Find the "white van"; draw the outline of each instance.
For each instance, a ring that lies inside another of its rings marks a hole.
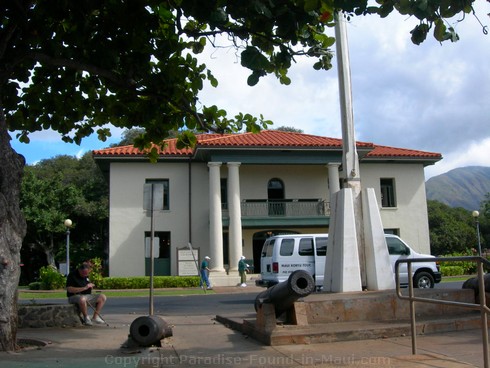
[[[293,235],[280,235],[271,237],[266,240],[262,249],[261,258],[261,278],[256,281],[255,285],[269,287],[286,280],[293,271],[300,269],[308,271],[315,278],[315,283],[318,288],[323,286],[325,263],[328,238],[328,234],[295,234]],[[435,262],[417,262],[412,264],[414,286],[420,288],[433,288],[435,283],[441,282],[441,274]],[[393,273],[395,264],[398,259],[417,258],[427,258],[432,256],[417,253],[413,250],[396,235],[386,234],[385,236],[390,256]],[[403,263],[399,265],[400,285],[408,286],[408,277],[407,264]]]

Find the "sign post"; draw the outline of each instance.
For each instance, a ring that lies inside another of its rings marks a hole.
[[[153,315],[154,311],[154,242],[154,211],[163,210],[163,184],[155,183],[146,183],[144,189],[144,209],[150,212],[151,221],[150,228],[150,276],[149,299],[149,316]]]

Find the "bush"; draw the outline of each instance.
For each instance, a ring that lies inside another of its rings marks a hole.
[[[41,282],[37,281],[38,282],[33,282],[28,285],[29,290],[41,290],[42,284]]]
[[[139,277],[111,277],[103,278],[99,286],[102,289],[145,289],[150,287],[150,278],[141,276]],[[199,286],[199,276],[155,276],[153,280],[154,288],[176,288],[195,287]]]
[[[442,276],[456,276],[465,275],[464,268],[460,266],[451,266],[448,265],[444,266],[440,266],[440,270],[442,274]]]
[[[476,273],[477,264],[476,262],[462,261],[456,261],[452,262],[440,262],[441,269],[447,267],[460,267],[462,270],[460,275],[470,275]],[[469,249],[463,252],[455,252],[448,254],[444,255],[444,257],[458,257],[471,256],[475,256],[472,250]]]
[[[60,289],[64,288],[66,284],[66,280],[64,276],[60,273],[58,271],[55,267],[48,265],[40,269],[40,277],[41,289],[45,290],[49,290]]]
[[[90,282],[91,282],[97,287],[95,288],[100,288],[102,283],[103,278],[102,269],[102,259],[100,258],[94,258],[90,260],[91,266],[91,270],[89,276]]]

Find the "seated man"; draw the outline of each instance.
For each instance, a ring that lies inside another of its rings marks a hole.
[[[99,314],[106,300],[106,296],[103,294],[92,294],[92,290],[95,284],[90,283],[88,276],[90,272],[90,264],[84,262],[74,271],[69,273],[66,283],[68,302],[72,304],[77,304],[81,313],[83,316],[83,323],[87,325],[92,325],[92,320],[97,323],[102,324],[106,322],[101,318]],[[93,318],[91,319],[88,315],[88,306],[91,306],[94,310]]]

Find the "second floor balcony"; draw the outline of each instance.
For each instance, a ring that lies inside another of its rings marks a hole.
[[[241,214],[242,218],[249,218],[258,217],[262,218],[279,217],[299,217],[303,218],[308,217],[325,217],[330,215],[330,203],[322,199],[291,199],[273,200],[251,199],[241,201]],[[228,209],[226,204],[223,204],[223,217],[228,218]]]

